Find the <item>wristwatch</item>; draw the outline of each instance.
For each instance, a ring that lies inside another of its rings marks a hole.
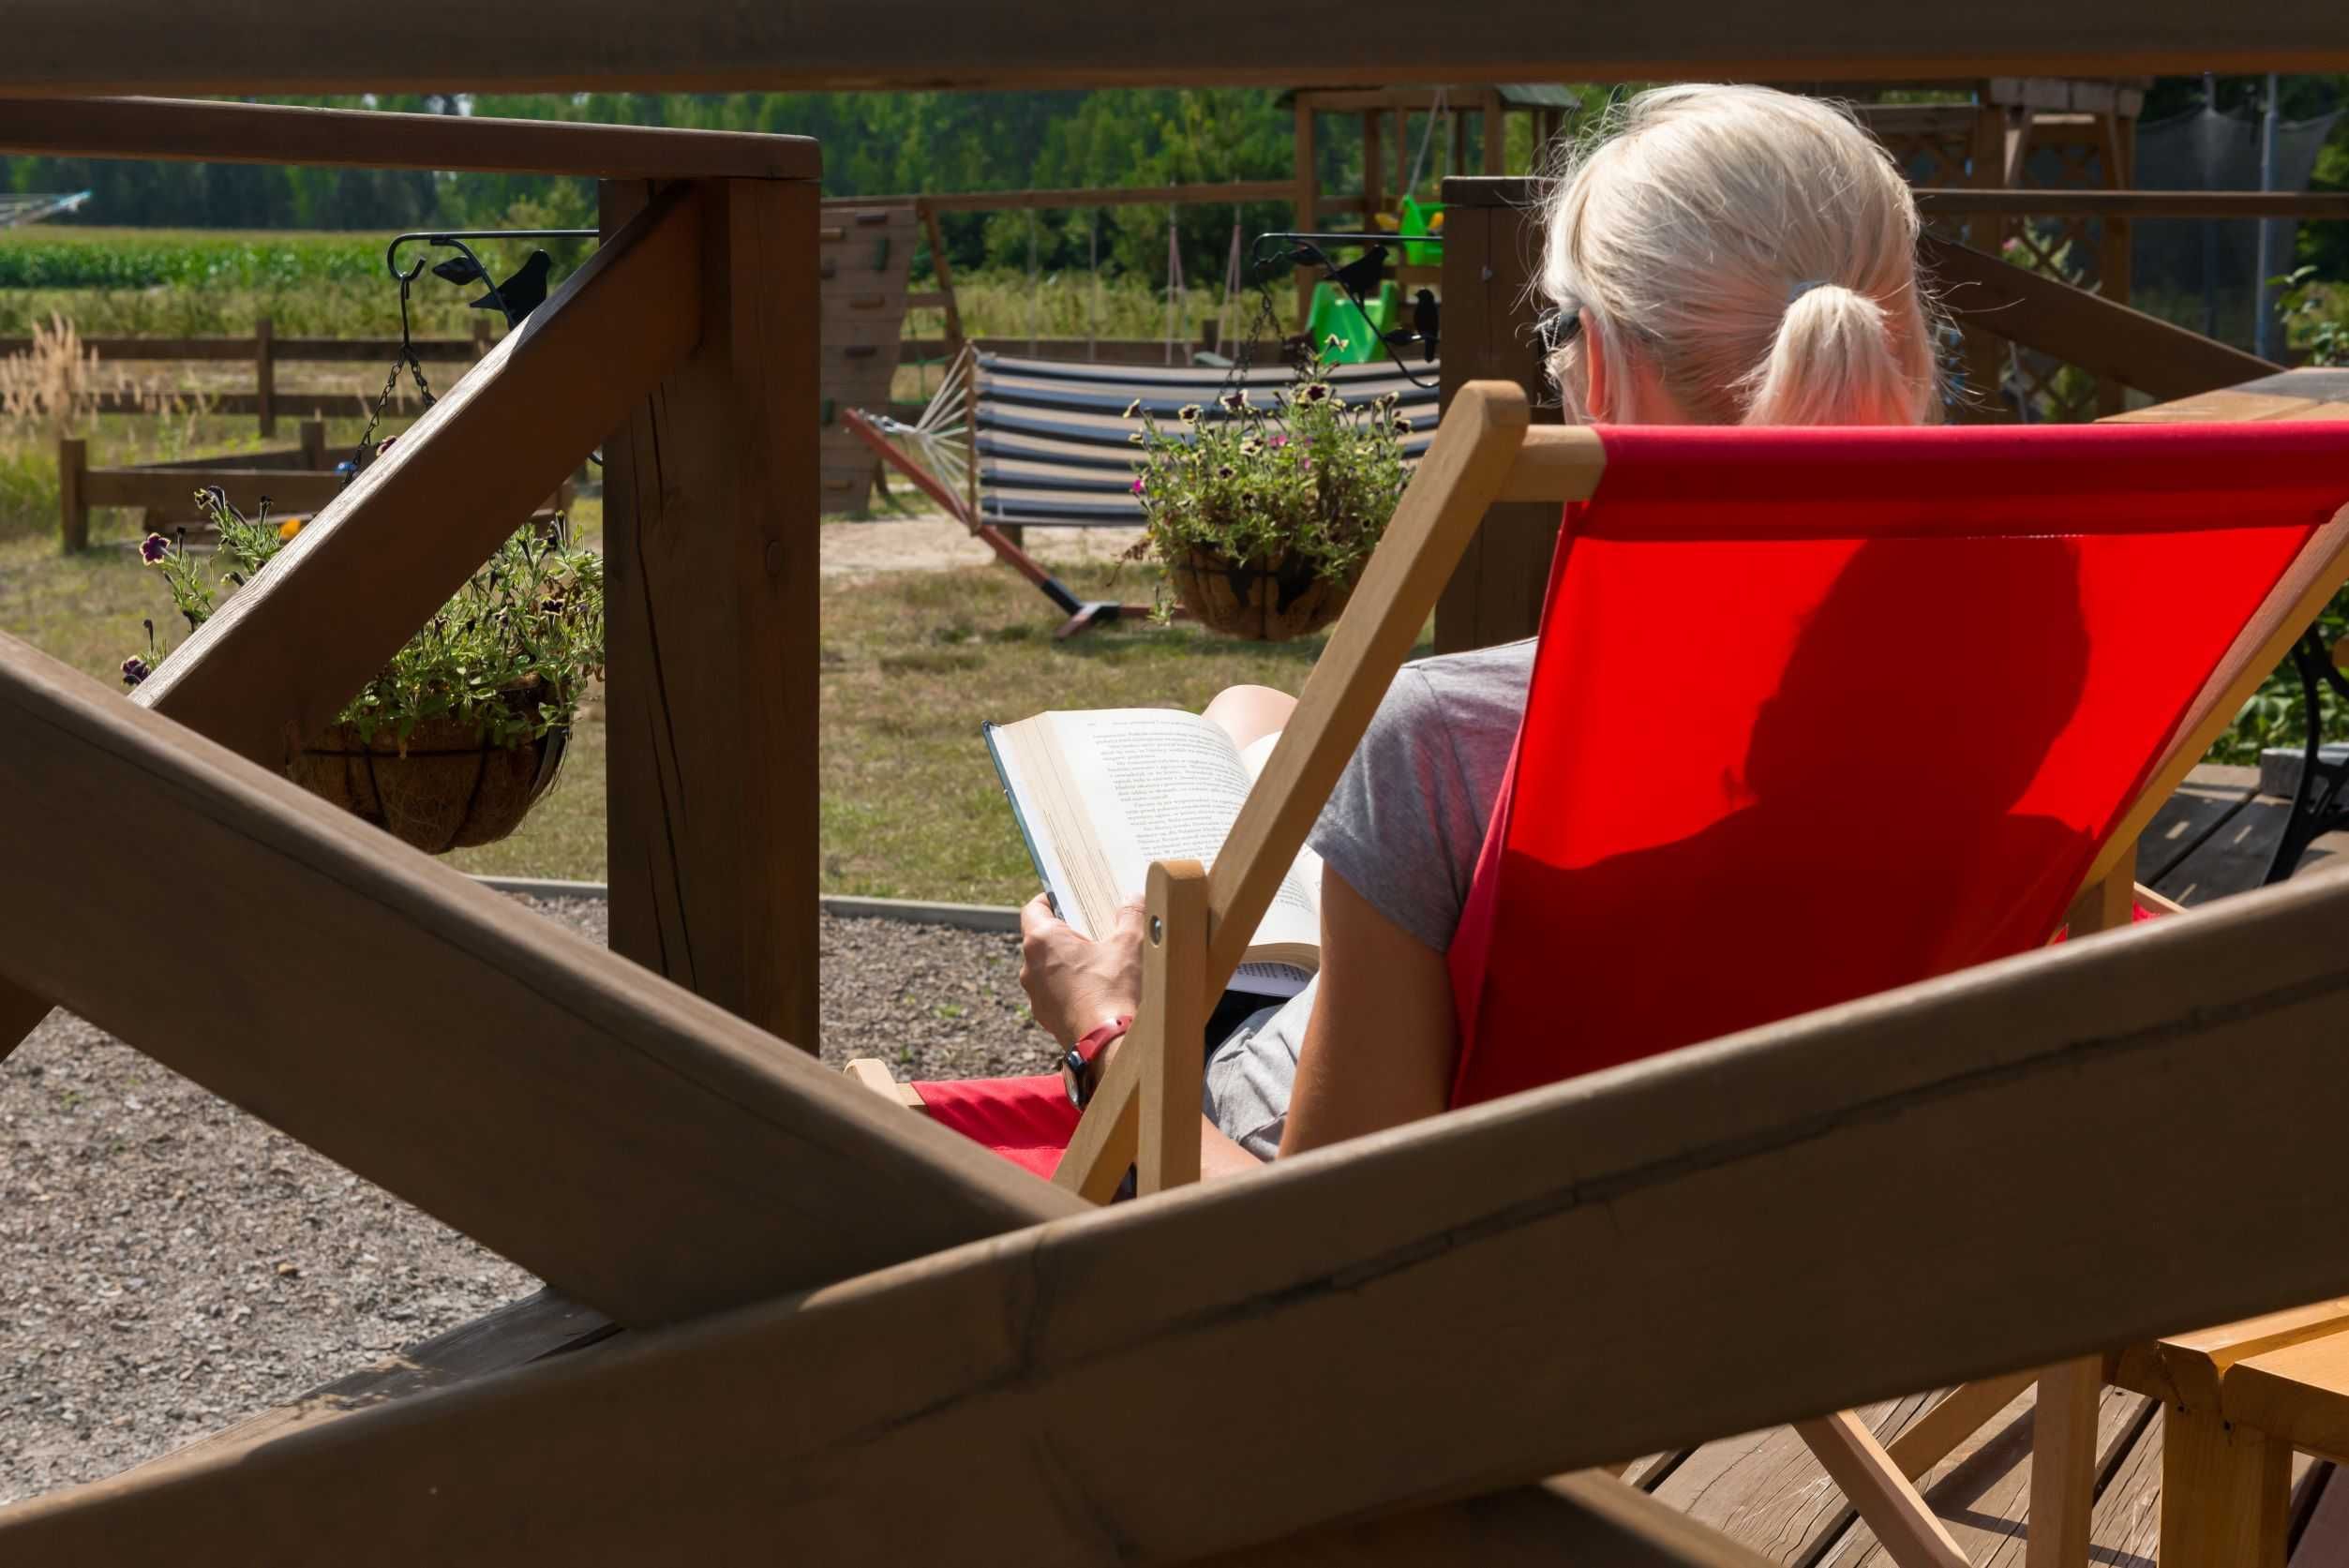
[[[1064,1055],[1062,1074],[1071,1103],[1082,1111],[1086,1106],[1098,1083],[1097,1063],[1111,1043],[1126,1035],[1133,1021],[1133,1015],[1123,1015],[1097,1026],[1077,1040]]]

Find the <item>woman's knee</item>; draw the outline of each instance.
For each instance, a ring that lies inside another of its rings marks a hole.
[[[1219,694],[1204,709],[1202,715],[1224,729],[1244,746],[1258,739],[1284,728],[1296,703],[1293,695],[1276,689],[1259,685],[1234,685]]]

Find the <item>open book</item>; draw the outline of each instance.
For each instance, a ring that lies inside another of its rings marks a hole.
[[[1038,872],[1062,918],[1088,937],[1109,928],[1119,906],[1142,895],[1152,860],[1191,859],[1210,866],[1279,737],[1265,736],[1243,751],[1220,726],[1196,715],[1173,709],[1129,709],[1046,712],[1016,724],[985,725],[986,739]],[[1300,852],[1254,935],[1230,988],[1273,996],[1294,995],[1318,968],[1321,860],[1309,848]]]

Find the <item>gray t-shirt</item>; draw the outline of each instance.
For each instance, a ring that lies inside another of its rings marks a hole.
[[[1535,644],[1528,640],[1408,664],[1399,673],[1308,840],[1331,870],[1397,925],[1440,953],[1447,949],[1460,917],[1525,705]],[[1263,1158],[1274,1157],[1285,1124],[1299,1053],[1318,981],[1288,1002],[1252,1014],[1208,1062],[1204,1109],[1216,1127]]]

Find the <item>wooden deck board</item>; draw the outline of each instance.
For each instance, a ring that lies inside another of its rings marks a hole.
[[[1780,1427],[1707,1443],[1678,1467],[1654,1490],[1654,1495],[1765,1556],[1783,1562],[1799,1562],[1843,1531],[1849,1509],[1842,1494],[1791,1427]],[[1870,1407],[1860,1413],[1881,1441],[1890,1441],[1931,1404],[1922,1395]]]
[[[2273,796],[2256,796],[2246,803],[2243,796],[2257,781],[2252,769],[2200,768],[2162,809],[2142,839],[2141,874],[2160,871],[2207,827],[2219,822],[2218,830],[2175,868],[2147,885],[2188,906],[2258,887],[2289,812],[2289,802]],[[2331,833],[2316,841],[2308,851],[2296,874],[2307,875],[2349,849],[2349,833]]]
[[[2027,1392],[1925,1477],[1924,1495],[1975,1568],[2021,1568],[2028,1518],[2031,1421],[2027,1417],[2034,1395]],[[2112,1471],[2129,1456],[2117,1450],[2132,1436],[2148,1401],[2127,1391],[2106,1388],[2099,1418],[2100,1475]],[[1822,1568],[1894,1568],[1863,1522],[1856,1524],[1820,1561]],[[2099,1568],[2111,1568],[2103,1557],[2091,1553]]]

